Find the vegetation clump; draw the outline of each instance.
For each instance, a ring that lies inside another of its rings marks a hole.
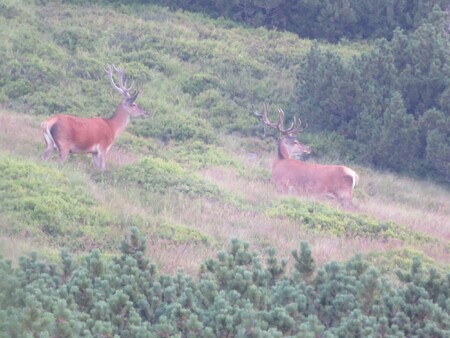
[[[7,261],[0,259],[0,284],[3,292],[0,296],[0,327],[2,335],[10,337],[29,335],[39,332],[41,336],[74,336],[167,337],[171,336],[190,337],[234,337],[335,336],[350,337],[373,336],[427,336],[442,337],[450,335],[450,322],[448,298],[450,291],[449,279],[434,270],[424,271],[419,260],[414,260],[410,272],[398,272],[399,284],[395,286],[382,277],[378,271],[358,256],[342,264],[332,262],[317,270],[308,245],[303,242],[299,251],[293,250],[294,270],[289,275],[286,271],[286,261],[277,259],[275,250],[269,249],[267,262],[262,262],[258,254],[250,251],[247,243],[234,240],[227,252],[220,252],[216,258],[206,261],[202,266],[198,279],[193,279],[180,272],[173,276],[159,275],[145,254],[145,241],[136,229],[132,229],[131,236],[122,242],[120,254],[107,261],[95,249],[77,264],[67,252],[62,251],[60,264],[46,264],[34,254],[21,258],[19,267],[15,268]]]
[[[302,0],[296,1],[288,0],[266,1],[251,0],[243,2],[239,1],[216,0],[206,2],[202,0],[181,1],[177,0],[148,0],[148,2],[169,5],[174,8],[205,13],[214,17],[224,17],[256,27],[262,26],[272,29],[285,29],[296,33],[300,36],[315,39],[322,39],[332,42],[336,42],[343,39],[363,39],[383,37],[391,39],[393,30],[398,27],[406,31],[410,31],[416,28],[429,17],[434,8],[445,10],[448,3],[444,0],[412,1],[400,1],[380,0],[376,2],[369,0],[348,0],[342,1],[330,0],[314,1]]]
[[[293,197],[283,199],[277,204],[271,207],[267,212],[270,217],[284,217],[301,222],[303,228],[316,232],[325,232],[336,236],[372,238],[373,239],[398,239],[403,241],[416,242],[423,242],[429,239],[425,234],[412,232],[404,226],[398,225],[390,221],[379,221],[367,216],[347,212],[313,201],[303,201]]]
[[[0,180],[0,203],[2,207],[2,212],[6,220],[2,225],[3,233],[12,235],[20,233],[25,233],[35,239],[49,241],[66,245],[73,248],[85,245],[87,240],[79,240],[87,237],[94,241],[102,241],[108,227],[114,220],[107,211],[98,205],[97,201],[80,186],[73,182],[61,171],[22,160],[8,158],[0,155],[0,170],[2,174]]]
[[[173,147],[173,148],[167,151],[167,157],[172,158],[177,162],[187,166],[192,169],[201,169],[216,166],[222,166],[234,168],[240,172],[244,172],[244,166],[231,156],[222,148],[217,146],[206,144],[197,140],[182,144],[182,145]]]
[[[164,161],[163,159],[148,157],[138,163],[123,167],[114,172],[109,174],[105,177],[99,175],[99,179],[105,179],[110,182],[129,183],[135,184],[135,186],[145,191],[151,191],[165,194],[170,191],[196,196],[220,197],[222,193],[217,186],[202,179],[198,176],[191,172],[182,168],[178,163],[171,161]]]

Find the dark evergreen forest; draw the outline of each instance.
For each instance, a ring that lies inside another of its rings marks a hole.
[[[215,0],[211,1],[199,0],[171,0],[167,1],[155,0],[142,0],[141,3],[155,3],[191,11],[206,13],[214,17],[222,17],[234,20],[258,27],[262,26],[272,29],[279,29],[294,32],[303,38],[322,39],[332,42],[336,42],[342,39],[370,39],[382,37],[391,39],[395,29],[400,28],[406,31],[414,31],[428,18],[433,9],[446,10],[449,4],[447,0],[232,0]]]

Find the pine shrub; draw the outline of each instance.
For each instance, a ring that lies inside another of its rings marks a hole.
[[[44,262],[35,253],[21,258],[19,267],[13,267],[10,262],[0,259],[0,336],[5,337],[33,336],[84,337],[104,336],[109,337],[275,337],[293,336],[312,337],[329,336],[350,337],[373,336],[425,336],[442,337],[450,335],[449,278],[432,269],[425,272],[419,259],[415,259],[409,272],[398,273],[398,282],[392,283],[358,255],[345,263],[331,262],[316,270],[307,242],[301,244],[300,252],[293,251],[296,269],[289,275],[284,267],[287,262],[279,261],[274,250],[269,249],[267,263],[262,263],[257,253],[251,252],[248,244],[237,240],[233,240],[228,251],[219,253],[217,258],[204,262],[196,279],[179,272],[174,276],[160,275],[145,254],[145,240],[134,227],[129,237],[124,239],[121,245],[121,253],[110,260],[105,260],[97,249],[75,263],[68,252],[61,252],[61,262],[55,265]]]

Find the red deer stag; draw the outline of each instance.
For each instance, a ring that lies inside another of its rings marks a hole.
[[[118,105],[114,114],[111,118],[106,119],[101,117],[87,118],[82,118],[64,114],[60,114],[52,117],[43,122],[41,125],[47,147],[42,158],[47,159],[52,155],[54,149],[58,149],[60,162],[64,162],[70,153],[91,153],[95,164],[99,169],[104,170],[106,167],[106,156],[116,137],[125,130],[131,117],[146,116],[149,114],[134,102],[138,96],[139,92],[135,90],[131,92],[132,86],[127,87],[127,82],[124,77],[124,70],[111,65],[104,69],[108,75],[113,88],[117,90],[123,98],[122,102]],[[117,73],[118,85],[113,81],[114,73]]]
[[[357,173],[348,167],[337,165],[325,165],[308,163],[298,160],[302,155],[311,151],[309,147],[300,143],[294,135],[300,131],[301,120],[298,125],[295,116],[292,125],[285,130],[284,125],[285,114],[281,108],[278,109],[279,115],[279,119],[277,123],[270,122],[267,115],[267,106],[264,105],[262,115],[255,111],[254,114],[260,119],[264,126],[268,126],[278,130],[281,134],[278,146],[278,153],[273,162],[272,167],[272,180],[275,184],[278,190],[285,193],[291,190],[297,194],[326,196],[334,199],[340,202],[343,207],[353,207],[352,198],[353,190],[358,183],[359,179]]]

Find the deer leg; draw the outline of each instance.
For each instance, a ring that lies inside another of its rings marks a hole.
[[[100,168],[103,172],[106,168],[106,160],[104,155],[103,154],[100,158]]]
[[[47,133],[44,133],[44,137],[46,144],[47,147],[43,155],[42,156],[43,160],[48,160],[49,158],[52,154],[55,148],[56,150],[57,148],[57,147],[55,143],[54,144],[53,139],[50,134],[49,136]]]
[[[66,160],[70,152],[69,149],[65,149],[65,148],[60,146],[58,147],[59,151],[59,162],[62,163]]]
[[[95,152],[97,153],[93,153],[93,157],[94,163],[98,169],[105,170],[106,168],[106,163],[105,156],[104,154],[100,152]]]
[[[98,153],[92,153],[92,155],[93,161],[96,167],[98,168],[100,166]]]
[[[344,209],[349,209],[351,210],[356,208],[353,203],[352,200],[352,191],[351,191],[340,194],[338,197],[338,200],[342,207],[346,208]]]
[[[42,154],[42,159],[44,160],[48,160],[52,154],[54,149],[55,148],[51,145],[47,145],[47,147],[43,155]]]

